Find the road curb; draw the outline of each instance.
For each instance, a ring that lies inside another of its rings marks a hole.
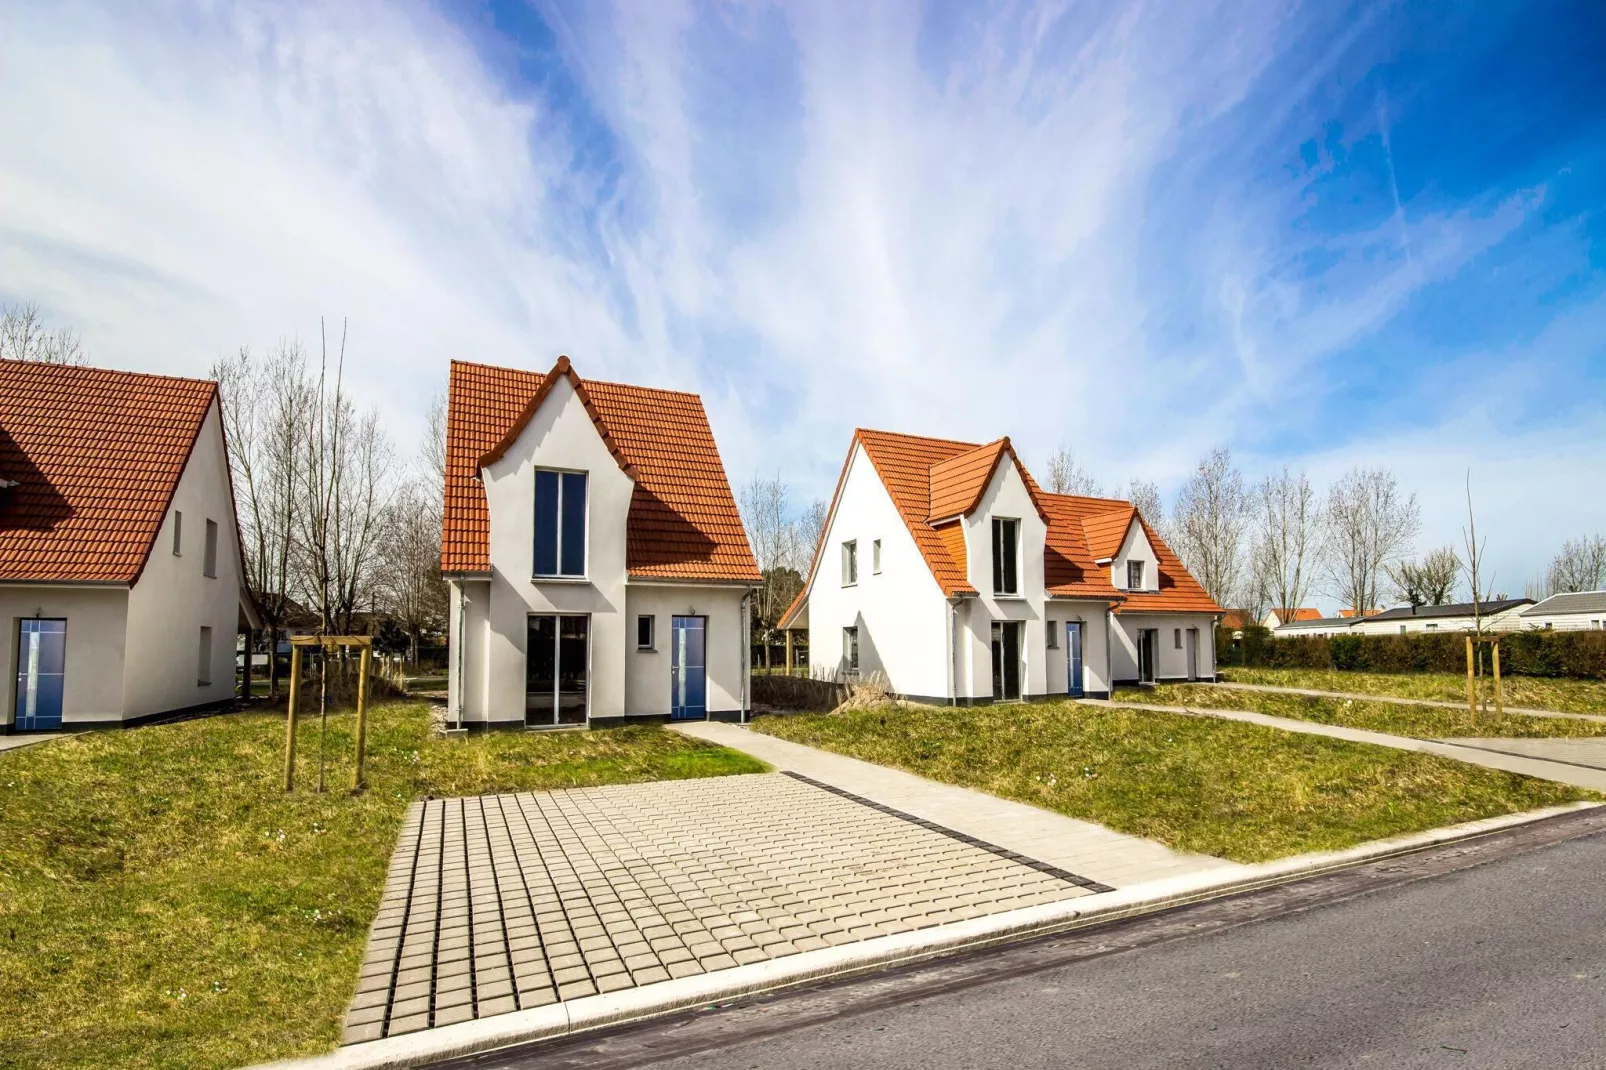
[[[1008,942],[1156,912],[1450,844],[1600,806],[1592,801],[1497,817],[1364,844],[1353,848],[1153,881],[1117,890],[779,958],[719,971],[349,1046],[322,1055],[258,1065],[251,1070],[398,1070],[528,1042],[550,1039],[705,1007],[829,979],[834,980]]]

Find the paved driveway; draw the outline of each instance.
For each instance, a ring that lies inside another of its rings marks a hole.
[[[345,1031],[347,1043],[382,1037],[1103,891],[1108,886],[794,773],[776,773],[414,803],[405,821]]]

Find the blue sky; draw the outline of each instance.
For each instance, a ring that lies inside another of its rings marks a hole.
[[[1203,450],[1227,442],[1251,476],[1289,462],[1323,483],[1355,463],[1389,464],[1424,503],[1422,549],[1459,538],[1464,476],[1470,467],[1500,585],[1518,594],[1565,537],[1606,529],[1606,37],[1606,11],[1597,3],[1364,4],[846,4],[246,3],[98,5],[8,1],[0,19],[0,299],[35,299],[107,365],[199,375],[221,351],[317,334],[318,316],[350,317],[354,378],[408,448],[451,356],[542,369],[567,352],[585,375],[696,390],[704,395],[733,481],[779,471],[803,499],[828,492],[855,424],[982,440],[1009,433],[1036,468],[1062,442],[1114,487],[1140,476],[1173,490]]]

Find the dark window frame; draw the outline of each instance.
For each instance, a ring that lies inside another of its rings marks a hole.
[[[656,652],[656,632],[655,615],[649,614],[640,614],[637,618],[637,652]],[[644,643],[642,632],[643,625],[646,625],[646,634]]]
[[[1020,552],[1021,525],[1019,518],[993,517],[991,526],[992,544],[993,594],[1013,597],[1020,595]]]
[[[533,509],[532,574],[536,579],[583,580],[588,577],[589,507],[589,472],[565,469],[536,468],[533,479]],[[573,499],[579,498],[578,515],[574,512]]]
[[[1146,577],[1146,562],[1141,560],[1128,560],[1127,565],[1127,590],[1144,590]]]

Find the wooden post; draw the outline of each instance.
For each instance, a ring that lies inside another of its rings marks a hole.
[[[1475,719],[1477,715],[1474,679],[1474,644],[1472,636],[1468,635],[1466,639],[1466,651],[1467,697],[1470,713]]]
[[[353,790],[360,791],[365,787],[364,770],[366,727],[366,703],[371,655],[371,647],[362,646],[360,656],[359,681],[356,702],[357,727],[356,740],[356,754]]]
[[[1494,689],[1497,714],[1503,717],[1503,692],[1501,679],[1500,658],[1500,649],[1498,639],[1492,643],[1492,664]]]
[[[293,789],[296,734],[296,719],[301,671],[301,647],[292,645],[291,657],[286,736],[284,779],[284,790],[290,793]]]

